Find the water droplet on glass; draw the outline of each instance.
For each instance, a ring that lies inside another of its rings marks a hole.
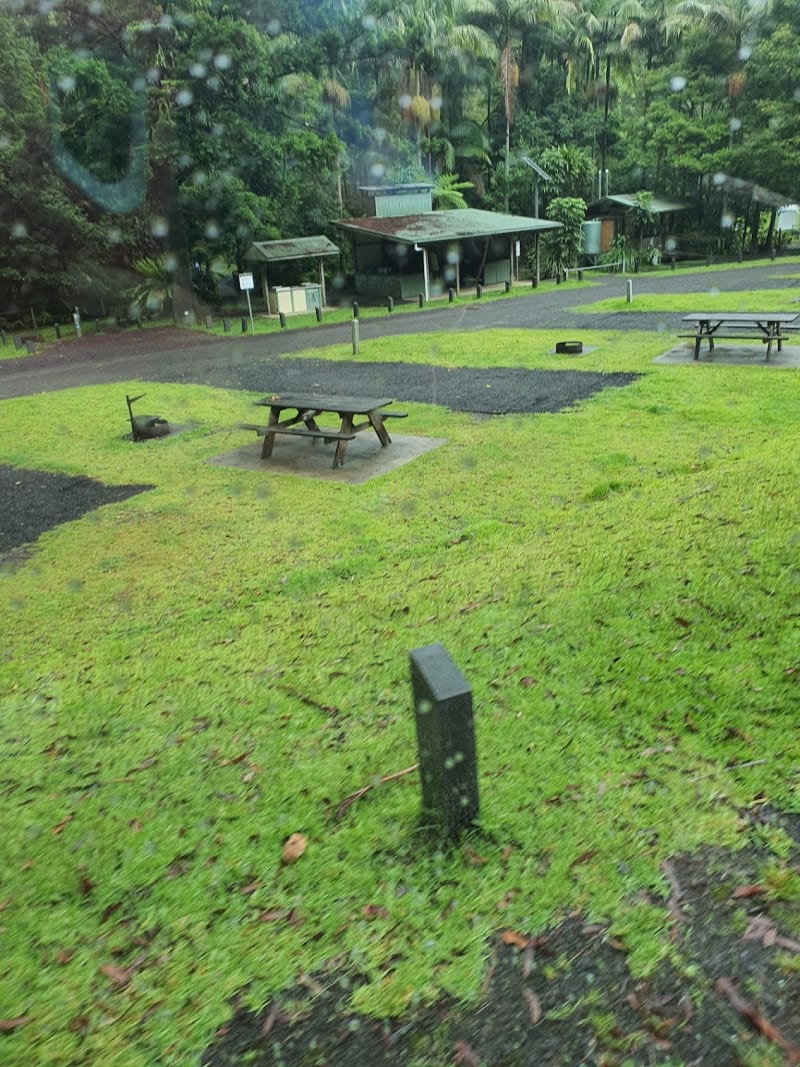
[[[26,237],[28,235],[28,231],[26,223],[22,221],[17,221],[12,226],[11,233],[12,238],[19,239]]]
[[[57,83],[62,92],[67,93],[74,91],[76,84],[76,80],[74,76],[70,74],[64,74],[58,78]]]
[[[385,168],[384,164],[380,163],[373,163],[370,168],[370,173],[373,178],[380,179],[384,177],[385,173]]]
[[[736,132],[741,129],[742,124],[740,119],[733,117],[729,123],[729,127],[731,132]]]
[[[219,70],[226,70],[230,68],[232,64],[231,57],[225,53],[220,53],[214,57],[214,66]]]
[[[670,80],[670,89],[675,92],[679,92],[686,88],[687,80],[684,76],[675,75]]]
[[[192,102],[194,98],[191,90],[187,88],[180,89],[176,96],[176,101],[179,106],[184,107],[189,106]]]
[[[377,20],[375,16],[370,14],[367,14],[362,17],[362,26],[366,31],[374,30],[377,25]]]
[[[169,232],[169,227],[167,219],[162,217],[157,217],[152,220],[151,227],[151,233],[156,237],[166,237]]]
[[[204,63],[196,62],[191,65],[189,72],[192,77],[197,78],[201,78],[205,76],[207,72],[207,68]]]

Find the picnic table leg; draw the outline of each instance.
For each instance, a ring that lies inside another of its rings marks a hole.
[[[343,466],[345,454],[348,442],[345,438],[340,438],[337,442],[333,463],[333,469]],[[353,416],[350,414],[343,414],[341,420],[340,433],[349,435],[353,434]]]
[[[276,434],[274,432],[270,432],[270,428],[278,425],[279,421],[279,409],[271,407],[263,443],[261,454],[261,459],[269,459],[272,453]]]
[[[390,436],[386,429],[384,421],[379,412],[368,412],[367,415],[369,421],[381,443],[383,448],[392,443]]]

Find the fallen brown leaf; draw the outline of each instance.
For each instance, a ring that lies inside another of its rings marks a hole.
[[[378,905],[369,904],[364,906],[362,909],[363,918],[370,919],[376,918],[387,919],[391,916],[386,908]]]
[[[4,1019],[0,1019],[0,1033],[9,1033],[26,1025],[32,1021],[31,1016],[21,1016],[16,1018]]]
[[[735,888],[732,895],[733,899],[747,898],[765,893],[767,891],[765,886],[755,884],[753,885],[744,885]]]
[[[130,969],[121,968],[116,965],[107,963],[100,966],[99,970],[101,974],[110,979],[114,985],[122,989],[130,980],[132,973]]]
[[[527,947],[531,939],[512,930],[505,930],[501,935],[501,939],[504,944],[514,946],[523,949]]]
[[[306,850],[308,842],[306,836],[300,833],[293,833],[287,840],[284,845],[281,855],[281,862],[284,864],[291,864],[295,862],[303,855]]]

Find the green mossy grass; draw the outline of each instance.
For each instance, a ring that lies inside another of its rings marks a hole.
[[[232,997],[256,1009],[300,976],[325,968],[360,976],[350,1002],[377,1015],[401,1013],[446,991],[469,1002],[479,998],[490,936],[505,927],[531,935],[576,910],[609,925],[639,975],[673,954],[660,864],[667,856],[705,844],[735,847],[748,841],[747,808],[765,802],[797,809],[798,595],[800,588],[796,502],[800,402],[796,371],[651,362],[671,341],[657,334],[585,332],[582,358],[553,356],[555,333],[497,331],[383,339],[362,347],[361,358],[435,364],[638,372],[642,377],[557,414],[485,418],[411,402],[403,431],[446,438],[445,445],[365,485],[347,485],[212,465],[207,460],[252,439],[237,424],[252,417],[252,395],[203,387],[132,382],[6,400],[0,434],[2,463],[156,487],[43,534],[29,558],[6,565],[0,591],[5,627],[0,675],[2,859],[0,997],[6,1016],[31,1020],[4,1040],[0,1054],[20,1063],[184,1064],[195,1059],[230,1013]],[[473,686],[482,810],[480,826],[452,852],[436,846],[419,821],[419,782],[412,774],[381,786],[378,777],[414,764],[416,751],[408,669],[409,649],[441,641]],[[124,396],[144,389],[161,414],[191,428],[157,442],[130,443]],[[769,892],[795,895],[776,840]],[[296,863],[281,865],[282,842],[293,832],[305,834],[308,848]],[[336,819],[339,802],[369,783],[375,787]],[[352,359],[347,345],[308,355]]]
[[[694,311],[705,312],[750,312],[754,313],[776,311],[792,312],[797,311],[800,315],[800,297],[793,291],[778,289],[739,291],[714,288],[690,297],[680,293],[637,293],[635,281],[633,299],[629,304],[626,297],[613,298],[582,305],[573,309],[579,313],[593,314],[600,312],[625,312],[636,313],[651,312],[689,314]]]

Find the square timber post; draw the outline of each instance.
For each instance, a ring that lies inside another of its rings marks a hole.
[[[471,688],[442,645],[433,644],[413,650],[410,654],[410,662],[420,768],[423,811],[447,842],[452,842],[477,819],[479,811],[476,747],[475,743]]]

